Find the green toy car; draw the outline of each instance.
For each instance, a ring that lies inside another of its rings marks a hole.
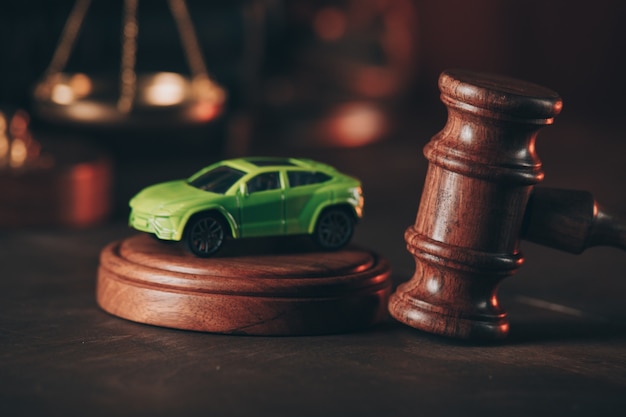
[[[179,241],[184,240],[192,253],[200,257],[208,257],[219,250],[227,237],[236,238],[306,234],[310,235],[321,248],[331,250],[341,248],[350,241],[356,221],[362,217],[364,199],[359,180],[339,172],[331,166],[307,159],[251,157],[223,161],[204,168],[186,180],[170,181],[145,188],[130,200],[131,212],[129,222],[130,226],[140,231],[151,233],[161,240]]]

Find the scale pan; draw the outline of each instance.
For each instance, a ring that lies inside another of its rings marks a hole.
[[[33,110],[43,119],[51,123],[118,128],[134,128],[191,126],[205,124],[219,117],[222,112],[226,94],[220,86],[206,77],[192,78],[177,73],[167,72],[137,74],[136,91],[129,99],[130,105],[123,106],[121,102],[119,80],[109,76],[94,76],[81,73],[61,73],[45,78],[35,87]]]

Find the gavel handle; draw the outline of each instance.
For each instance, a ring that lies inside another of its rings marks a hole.
[[[591,193],[585,191],[544,188],[539,187],[534,189],[527,206],[522,231],[522,238],[526,240],[572,253],[577,254],[592,246],[613,246],[626,250],[626,223],[601,209]]]

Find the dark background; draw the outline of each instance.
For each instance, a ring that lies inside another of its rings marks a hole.
[[[97,307],[94,295],[99,253],[104,245],[134,233],[125,225],[128,199],[145,185],[187,175],[220,158],[245,154],[306,156],[327,162],[363,180],[367,214],[355,233],[354,243],[374,250],[390,260],[396,285],[410,278],[414,267],[401,236],[414,219],[427,166],[420,149],[445,123],[445,108],[438,99],[437,79],[442,69],[456,67],[502,73],[553,88],[565,100],[562,114],[539,134],[538,151],[546,172],[545,185],[587,189],[615,213],[626,215],[623,113],[626,109],[625,82],[626,3],[619,1],[380,0],[362,1],[187,1],[210,73],[229,91],[229,101],[222,117],[204,126],[173,125],[166,129],[91,126],[64,120],[42,120],[33,109],[32,88],[46,70],[73,1],[0,1],[0,107],[5,111],[23,107],[31,112],[33,134],[43,143],[69,137],[102,148],[114,161],[113,211],[103,223],[80,229],[45,227],[0,229],[0,415],[362,415],[616,415],[626,406],[625,257],[615,248],[594,248],[577,257],[523,242],[526,264],[500,287],[501,300],[511,319],[511,337],[496,345],[465,344],[425,334],[389,320],[369,331],[349,335],[273,338],[236,337],[180,331],[131,323],[106,314]],[[121,0],[94,0],[67,70],[116,76],[119,68]],[[164,0],[143,1],[139,5],[138,71],[188,71],[175,28]],[[334,121],[355,103],[367,105],[385,125],[361,142],[332,129]],[[337,14],[350,23],[340,36],[336,36]],[[315,23],[323,10],[327,18],[321,30]]]
[[[364,9],[375,3],[384,4],[378,9],[402,8],[414,14],[408,18],[413,45],[411,86],[402,94],[411,97],[433,91],[436,77],[446,67],[462,67],[503,73],[543,84],[561,93],[572,112],[616,115],[622,101],[617,93],[624,90],[623,74],[625,66],[623,50],[626,37],[622,23],[626,13],[624,2],[604,0],[592,2],[573,1],[515,1],[479,0],[471,3],[457,0],[432,1],[401,1],[361,2]],[[325,6],[348,9],[348,1],[213,1],[207,2],[191,0],[188,5],[211,70],[223,82],[245,71],[236,65],[242,61],[245,28],[242,10],[252,4],[263,4],[265,11],[264,29],[258,33],[264,43],[262,79],[294,65],[294,56],[311,42],[310,17]],[[27,92],[47,66],[73,2],[65,0],[36,0],[14,1],[2,1],[0,42],[2,57],[0,93],[3,101],[24,106],[28,101]],[[96,1],[92,5],[76,49],[68,69],[117,71],[119,63],[119,34],[122,5],[120,0]],[[186,70],[173,21],[163,0],[139,3],[140,36],[138,70]]]

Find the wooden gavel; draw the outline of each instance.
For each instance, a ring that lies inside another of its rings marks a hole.
[[[433,137],[423,150],[429,166],[415,223],[405,233],[407,248],[415,259],[416,269],[412,279],[398,287],[389,302],[389,311],[394,318],[415,328],[442,335],[468,339],[498,339],[508,335],[509,325],[506,313],[499,305],[496,292],[500,281],[516,272],[524,260],[518,248],[520,237],[576,254],[593,245],[612,245],[626,249],[626,226],[601,210],[589,192],[533,188],[544,178],[541,163],[535,152],[535,141],[538,129],[551,123],[562,107],[562,101],[558,94],[544,87],[511,78],[462,70],[447,70],[439,78],[440,97],[448,109],[448,120],[443,130]]]

